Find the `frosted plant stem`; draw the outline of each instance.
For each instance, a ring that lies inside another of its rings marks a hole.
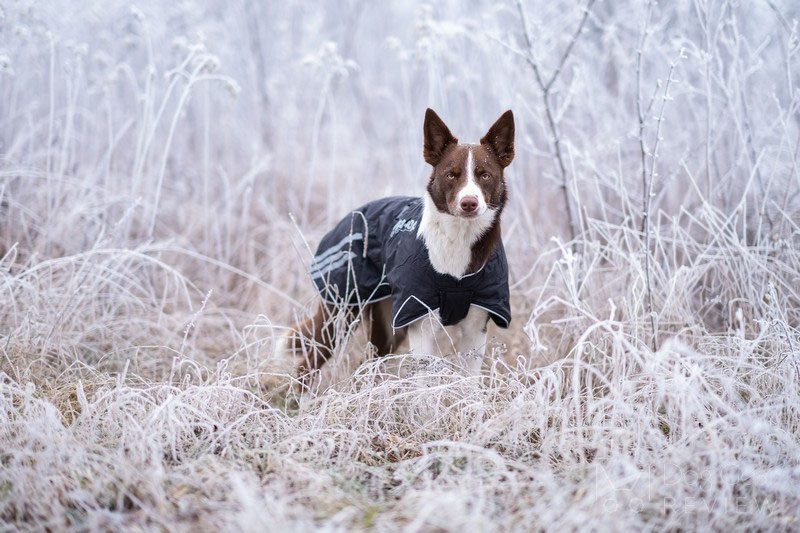
[[[591,9],[596,0],[589,0],[583,12],[583,16],[575,32],[561,56],[558,64],[549,79],[545,81],[541,74],[539,65],[533,54],[533,43],[529,31],[527,19],[521,0],[516,1],[526,45],[525,57],[527,62],[533,70],[536,82],[540,89],[544,104],[548,127],[551,137],[561,179],[560,187],[569,224],[571,240],[575,239],[580,231],[580,224],[574,217],[570,192],[569,180],[561,149],[561,137],[558,130],[558,126],[553,114],[552,103],[550,99],[550,90],[557,79],[587,21]]]

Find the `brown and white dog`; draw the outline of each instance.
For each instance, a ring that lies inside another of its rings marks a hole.
[[[311,272],[323,297],[314,316],[293,325],[277,346],[275,355],[281,372],[302,377],[321,366],[333,354],[337,337],[350,328],[338,328],[332,317],[343,308],[345,321],[351,322],[361,315],[368,327],[368,337],[379,356],[394,352],[407,336],[412,353],[441,355],[458,354],[465,356],[470,372],[479,371],[487,338],[487,325],[490,317],[505,328],[511,316],[502,316],[476,301],[467,302],[464,312],[455,312],[457,323],[442,325],[439,309],[428,309],[425,318],[397,324],[399,308],[407,302],[398,302],[397,275],[393,279],[391,259],[386,256],[397,251],[374,250],[379,228],[369,227],[369,242],[361,245],[362,233],[354,234],[347,218],[339,226],[349,228],[349,236],[332,238],[333,246],[321,246]],[[423,251],[437,277],[461,288],[461,282],[479,273],[489,261],[501,256],[500,285],[492,285],[505,290],[506,306],[508,293],[507,268],[501,242],[500,217],[507,199],[504,170],[514,158],[514,118],[510,109],[501,115],[478,144],[461,144],[435,112],[428,108],[425,115],[423,157],[433,167],[423,198],[393,197],[385,200],[397,203],[407,200],[412,209],[405,207],[401,214],[411,212],[416,204],[421,210],[421,217],[387,222],[393,240],[399,231],[416,231],[416,241],[392,241],[392,246],[397,247],[397,243],[424,244]],[[360,296],[358,305],[333,298],[323,290],[322,276],[347,262],[360,261],[362,256],[374,268],[381,268],[388,275],[382,278],[379,291],[372,290],[372,297]],[[364,220],[364,212],[371,210],[367,216],[384,217],[385,206],[377,200],[356,211]],[[352,250],[354,241],[362,247]]]

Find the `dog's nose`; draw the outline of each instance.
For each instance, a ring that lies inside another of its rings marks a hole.
[[[461,209],[465,212],[472,212],[476,210],[478,206],[478,201],[477,197],[473,196],[466,196],[460,200],[460,205]]]

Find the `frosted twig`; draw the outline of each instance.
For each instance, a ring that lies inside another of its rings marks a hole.
[[[674,61],[670,66],[668,77],[661,100],[661,104],[657,124],[652,154],[652,162],[646,182],[643,210],[643,230],[645,241],[645,273],[647,297],[647,309],[650,319],[653,351],[658,349],[656,325],[652,302],[652,261],[650,216],[651,202],[653,195],[653,186],[654,180],[657,175],[656,168],[666,102],[671,99],[669,88],[674,81],[673,74],[675,66]]]
[[[569,190],[568,177],[561,149],[561,140],[556,121],[553,114],[552,104],[550,98],[550,90],[557,79],[587,21],[591,9],[596,0],[589,0],[584,10],[583,16],[576,30],[564,51],[555,69],[549,78],[545,82],[538,63],[533,54],[533,46],[524,9],[520,0],[516,0],[524,36],[526,43],[525,59],[532,69],[537,83],[542,93],[547,121],[552,140],[561,178],[561,188],[570,228],[571,237],[573,241],[580,231],[580,225],[573,213]]]

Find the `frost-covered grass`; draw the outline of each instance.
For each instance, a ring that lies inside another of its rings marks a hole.
[[[794,2],[594,2],[580,33],[584,2],[522,2],[532,47],[529,57],[517,3],[416,5],[410,2],[280,2],[154,2],[133,8],[117,0],[78,8],[72,1],[0,5],[0,530],[447,530],[797,530],[800,524],[800,48]],[[491,361],[477,378],[425,353],[372,359],[360,330],[345,338],[336,359],[306,391],[264,386],[277,335],[315,303],[305,267],[313,247],[332,222],[359,203],[384,195],[420,193],[428,171],[421,157],[421,123],[425,106],[435,107],[463,141],[475,141],[501,111],[512,107],[517,120],[517,156],[508,174],[512,200],[502,218],[511,271],[513,318],[510,330],[491,329]],[[537,83],[532,63],[552,85]]]

